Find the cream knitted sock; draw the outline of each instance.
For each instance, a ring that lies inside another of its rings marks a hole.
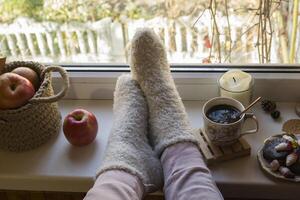
[[[152,192],[161,188],[162,186],[162,178],[163,176],[160,162],[148,142],[147,136],[148,112],[146,101],[140,88],[137,82],[131,79],[131,75],[123,75],[118,78],[114,95],[114,104],[113,108],[114,114],[114,121],[107,147],[105,157],[97,176],[106,171],[116,169],[123,170],[140,178],[145,187],[145,192]]]
[[[167,60],[166,52],[162,43],[158,36],[151,29],[142,29],[137,31],[132,41],[131,52],[131,70],[133,79],[138,81],[146,97],[149,108],[150,140],[156,152],[160,156],[165,148],[171,145],[181,142],[192,142],[196,144],[198,143],[192,132],[185,109],[174,83]]]

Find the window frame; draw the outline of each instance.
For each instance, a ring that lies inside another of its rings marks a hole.
[[[300,64],[283,64],[279,63],[257,64],[256,63],[250,64],[218,64],[220,63],[212,64],[185,64],[182,63],[178,64],[170,64],[171,72],[178,73],[184,72],[184,73],[188,72],[192,73],[193,72],[205,73],[224,72],[228,71],[230,69],[240,69],[246,72],[261,73],[269,72],[272,73],[296,73],[300,72]],[[130,72],[130,68],[128,64],[87,64],[89,63],[83,64],[68,64],[63,63],[59,64],[55,64],[64,67],[67,71],[74,72]],[[50,63],[45,65],[51,65]]]
[[[221,64],[199,65],[177,65],[171,64],[171,72],[178,90],[183,100],[198,100],[205,101],[211,98],[218,96],[218,90],[217,79],[225,72],[230,69],[239,68],[251,74],[255,80],[254,91],[253,97],[262,96],[277,101],[283,101],[294,102],[300,100],[300,65],[298,64],[291,65],[275,64],[255,64],[243,65]],[[113,94],[117,79],[121,74],[130,73],[129,65],[121,64],[117,65],[97,64],[59,64],[67,70],[71,84],[69,91],[65,99],[113,99]],[[53,80],[53,86],[56,92],[60,90],[61,84],[60,76],[56,73],[54,73]]]

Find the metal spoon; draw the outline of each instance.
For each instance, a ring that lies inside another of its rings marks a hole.
[[[261,97],[259,97],[254,101],[241,112],[235,117],[238,118],[248,110],[252,107],[259,101],[261,100]]]

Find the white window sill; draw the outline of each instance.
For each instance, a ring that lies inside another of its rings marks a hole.
[[[64,100],[59,103],[62,116],[65,117],[67,113],[76,108],[80,107],[94,112],[98,119],[100,127],[96,141],[88,146],[82,147],[72,147],[66,140],[62,132],[58,136],[39,148],[34,150],[22,153],[12,153],[0,151],[0,189],[14,190],[53,191],[78,192],[86,192],[93,184],[95,176],[96,170],[100,167],[107,141],[108,136],[112,125],[112,100]],[[298,118],[294,112],[294,107],[295,103],[279,103],[278,108],[282,114],[282,120],[281,122],[275,122],[256,105],[254,112],[260,123],[260,129],[258,134],[249,135],[244,137],[250,144],[252,148],[250,156],[245,157],[226,162],[216,165],[210,167],[214,178],[225,197],[272,199],[292,199],[296,197],[295,193],[298,189],[298,184],[277,181],[264,174],[260,168],[256,158],[256,153],[258,149],[262,144],[265,138],[281,132],[282,122],[287,120],[293,118]],[[194,128],[199,128],[203,125],[201,113],[203,101],[184,101],[191,123]]]

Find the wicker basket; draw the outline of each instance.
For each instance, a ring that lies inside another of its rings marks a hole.
[[[69,86],[69,80],[66,72],[62,67],[56,66],[51,66],[47,67],[35,62],[23,62],[17,61],[5,65],[5,72],[9,72],[18,67],[28,67],[34,70],[39,75],[41,82],[40,86],[33,97],[29,101],[26,105],[16,109],[0,110],[0,149],[17,152],[24,151],[36,148],[48,141],[52,136],[60,132],[61,124],[61,115],[58,109],[57,101],[65,95]],[[55,71],[61,74],[63,81],[63,88],[58,94],[54,94],[51,82],[51,72]]]

